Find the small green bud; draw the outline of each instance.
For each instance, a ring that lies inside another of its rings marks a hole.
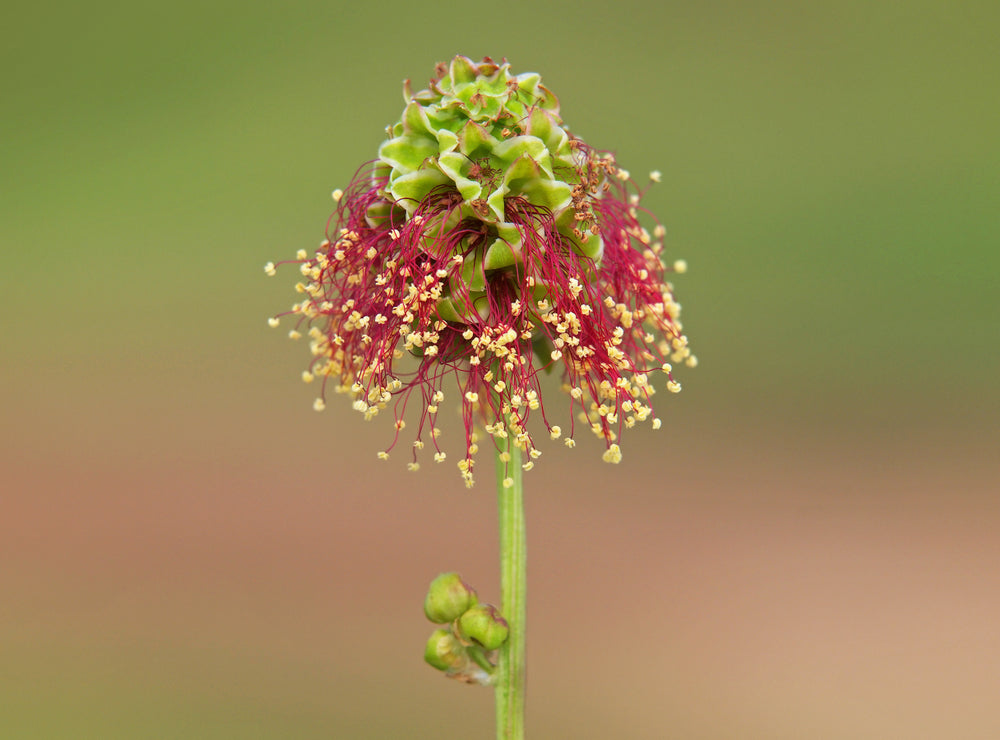
[[[461,636],[479,645],[488,650],[494,650],[498,648],[507,640],[509,629],[507,622],[496,607],[488,604],[481,604],[469,609],[459,618],[458,627]]]
[[[476,591],[466,584],[457,573],[443,573],[432,581],[425,599],[424,610],[428,619],[435,624],[443,624],[451,622],[458,618],[467,610],[478,603]]]
[[[443,629],[438,629],[429,638],[425,648],[424,658],[427,663],[438,670],[454,673],[463,670],[468,663],[468,656],[465,648],[449,630]]]

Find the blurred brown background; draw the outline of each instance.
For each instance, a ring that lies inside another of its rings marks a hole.
[[[405,5],[179,3],[150,10],[122,4],[36,4],[3,11],[3,114],[0,118],[0,403],[0,738],[420,738],[492,736],[492,694],[443,680],[422,664],[424,585],[441,570],[457,569],[488,598],[498,598],[494,502],[488,474],[468,493],[450,465],[412,473],[374,458],[391,431],[334,403],[318,415],[298,377],[307,357],[264,322],[293,301],[291,273],[267,281],[260,267],[321,239],[333,187],[343,186],[401,111],[400,80],[424,84],[435,62],[458,53],[510,58],[516,71],[540,71],[573,130],[638,174],[656,168],[665,176],[648,201],[668,226],[668,253],[691,264],[677,289],[700,368],[683,372],[680,397],[657,396],[665,429],[628,434],[622,466],[604,466],[596,444],[550,448],[527,478],[529,540],[529,736],[537,738],[991,738],[1000,736],[1000,539],[996,306],[1000,188],[995,3],[632,3],[438,7]]]

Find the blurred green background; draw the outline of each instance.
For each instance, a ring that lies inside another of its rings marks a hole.
[[[320,416],[298,378],[307,356],[264,323],[293,300],[291,272],[267,281],[260,266],[319,243],[332,204],[328,196],[371,156],[402,107],[401,80],[423,86],[437,61],[459,54],[510,58],[516,72],[540,71],[573,130],[638,175],[657,168],[665,175],[647,202],[668,226],[668,255],[691,264],[676,286],[700,368],[681,372],[684,394],[659,400],[665,431],[629,434],[621,467],[603,466],[597,446],[550,450],[526,479],[529,511],[529,735],[536,738],[990,738],[1000,736],[1000,550],[997,287],[1000,270],[1000,11],[996,3],[592,2],[459,5],[187,2],[165,5],[30,3],[1,10],[0,267],[0,738],[420,738],[492,736],[491,694],[440,679],[419,660],[429,627],[419,611],[425,584],[441,570],[458,569],[488,598],[497,599],[495,516],[489,485],[466,493],[451,465],[414,474],[374,459],[390,431],[334,404]]]

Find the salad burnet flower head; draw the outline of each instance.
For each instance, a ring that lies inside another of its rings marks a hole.
[[[322,411],[331,391],[347,394],[366,419],[390,414],[395,431],[381,458],[404,446],[415,470],[423,454],[441,463],[448,456],[439,425],[442,415],[457,407],[465,429],[457,465],[466,484],[471,487],[481,430],[501,444],[513,443],[526,454],[526,471],[540,454],[538,437],[560,438],[571,448],[582,429],[603,441],[605,462],[621,461],[620,436],[639,421],[661,426],[649,400],[658,388],[679,392],[672,364],[697,364],[682,328],[670,276],[687,268],[681,259],[666,267],[662,256],[664,228],[640,203],[649,184],[661,180],[657,171],[639,186],[609,152],[594,149],[568,130],[560,115],[559,101],[535,73],[513,75],[509,63],[459,57],[438,65],[428,88],[415,93],[404,83],[405,108],[372,161],[359,169],[349,187],[332,193],[337,205],[318,250],[297,254],[300,300],[269,322],[292,321],[291,338],[308,337],[312,359],[302,379],[320,386],[314,407]]]

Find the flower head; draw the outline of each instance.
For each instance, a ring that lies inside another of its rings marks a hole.
[[[620,462],[619,435],[638,421],[660,426],[649,403],[657,385],[651,374],[664,371],[668,390],[679,391],[670,362],[694,365],[668,275],[685,270],[682,261],[665,268],[661,258],[664,228],[640,206],[644,192],[608,153],[593,149],[565,128],[556,98],[533,73],[512,75],[508,64],[457,57],[438,67],[428,89],[413,94],[405,83],[406,107],[373,161],[361,168],[345,191],[334,191],[337,207],[320,248],[310,255],[301,249],[296,260],[304,279],[295,286],[302,297],[287,314],[298,322],[291,336],[308,333],[313,358],[304,380],[321,380],[320,410],[329,388],[352,395],[354,407],[369,419],[386,410],[394,416],[396,438],[379,456],[386,457],[399,442],[408,412],[415,429],[410,469],[418,468],[418,452],[430,443],[436,462],[446,459],[437,422],[443,406],[457,403],[465,426],[464,451],[456,463],[468,485],[472,485],[478,421],[492,438],[511,441],[529,454],[526,470],[540,454],[535,438],[540,429],[574,447],[578,423],[604,440],[606,462]],[[570,413],[556,416],[542,404],[542,376],[554,372],[560,374]]]

